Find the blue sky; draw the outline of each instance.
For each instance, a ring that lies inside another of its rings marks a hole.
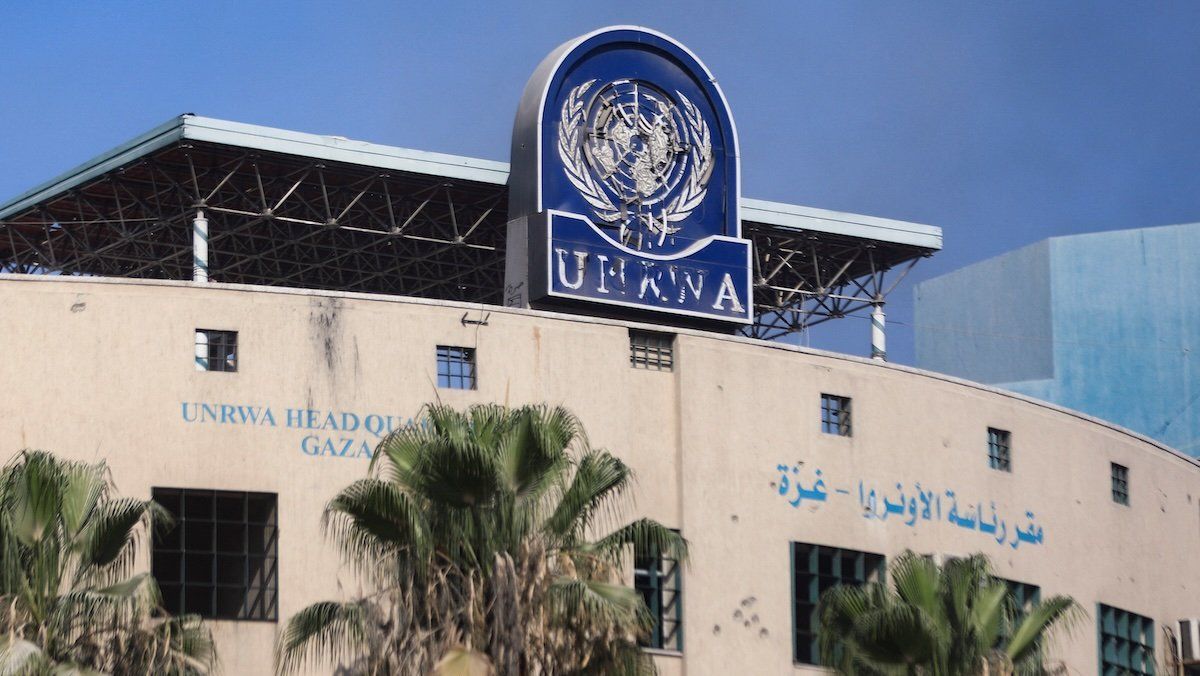
[[[1200,221],[1200,3],[969,3],[561,2],[513,3],[287,3],[211,2],[0,3],[0,87],[0,200],[9,197],[182,112],[415,148],[507,161],[513,113],[523,84],[542,57],[563,40],[603,25],[631,22],[664,31],[690,46],[720,79],[737,120],[743,157],[743,191],[746,196],[939,225],[945,232],[945,251],[917,266],[911,280],[924,279],[1052,235]],[[912,361],[911,284],[904,284],[889,302],[889,348],[894,361]],[[812,345],[860,354],[868,353],[866,319],[846,319],[812,336]]]

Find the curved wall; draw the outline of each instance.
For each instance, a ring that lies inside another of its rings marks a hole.
[[[313,600],[353,593],[359,587],[321,537],[318,516],[334,492],[365,472],[374,429],[402,423],[435,397],[458,407],[484,401],[562,403],[581,415],[593,444],[622,455],[638,472],[634,511],[681,529],[694,549],[683,579],[684,654],[660,658],[664,674],[783,673],[807,669],[792,665],[791,541],[895,555],[906,549],[945,556],[981,551],[990,555],[1000,576],[1040,586],[1042,595],[1068,593],[1082,603],[1090,618],[1054,651],[1081,674],[1097,671],[1096,606],[1102,602],[1155,619],[1161,656],[1161,628],[1200,614],[1200,465],[1143,438],[1073,412],[986,387],[904,367],[703,332],[677,331],[673,373],[630,368],[628,323],[557,314],[386,297],[212,284],[0,275],[0,304],[6,318],[0,344],[0,449],[42,448],[88,460],[108,460],[121,493],[146,497],[155,486],[276,492],[279,497],[279,612],[282,619]],[[216,623],[227,673],[267,673],[276,623]],[[195,328],[239,331],[238,373],[197,372],[193,361]],[[436,389],[436,345],[476,347],[480,382],[477,391]],[[852,437],[821,433],[819,405],[823,393],[852,397]],[[987,428],[1012,432],[1012,473],[988,468]],[[1111,498],[1110,462],[1130,468],[1130,505],[1118,505]]]

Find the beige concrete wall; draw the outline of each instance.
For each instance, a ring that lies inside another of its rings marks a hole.
[[[1056,651],[1079,674],[1097,671],[1095,609],[1099,601],[1152,617],[1160,627],[1200,613],[1200,466],[1139,437],[1047,405],[916,370],[759,342],[683,330],[677,339],[675,372],[659,373],[629,368],[627,324],[571,316],[411,300],[231,286],[0,275],[0,304],[6,320],[0,338],[0,449],[42,448],[73,457],[110,462],[121,493],[148,497],[152,486],[268,491],[279,494],[279,578],[281,619],[314,600],[353,594],[359,586],[320,535],[319,516],[327,499],[366,471],[366,459],[305,454],[308,435],[373,442],[371,435],[288,428],[286,408],[407,417],[436,397],[457,407],[485,401],[562,403],[582,416],[593,443],[622,455],[637,471],[636,511],[682,529],[694,548],[684,581],[685,656],[658,658],[667,674],[782,673],[805,670],[792,664],[789,543],[799,541],[895,555],[905,549],[949,555],[983,551],[1004,577],[1040,585],[1044,594],[1074,595],[1090,616]],[[221,622],[217,629],[226,673],[267,673],[277,624]],[[1044,530],[1043,544],[997,544],[994,537],[947,523],[948,490],[955,490],[960,508],[982,502],[989,523],[993,509],[1009,530],[1027,524],[1027,509]],[[237,374],[197,372],[192,362],[195,328],[238,330],[240,366]],[[479,391],[436,390],[434,350],[438,343],[478,348]],[[917,481],[941,498],[943,518],[865,518],[858,482],[881,500],[915,495]],[[181,405],[194,402],[271,407],[277,426],[185,422]],[[853,437],[841,439],[819,431],[819,401],[822,392],[853,397]],[[990,425],[1013,432],[1013,472],[988,469],[985,432]],[[779,493],[781,464],[789,468],[788,482],[811,487],[820,468],[828,498],[793,506]],[[1110,498],[1109,462],[1131,469],[1131,506],[1116,505]],[[463,325],[463,312],[488,324]]]

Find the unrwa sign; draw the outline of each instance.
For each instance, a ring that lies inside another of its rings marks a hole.
[[[559,47],[540,64],[525,88],[514,125],[511,163],[505,301],[510,306],[545,307],[563,305],[599,310],[667,314],[745,324],[752,321],[751,248],[740,232],[740,182],[736,132],[725,98],[710,72],[688,49],[667,36],[641,28],[615,26],[584,35]]]

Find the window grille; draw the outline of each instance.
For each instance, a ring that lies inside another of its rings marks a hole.
[[[995,578],[1000,582],[1004,583],[1007,588],[1007,601],[1013,613],[1011,626],[1002,627],[1000,636],[996,647],[1002,647],[1007,644],[1012,632],[1024,619],[1032,608],[1040,602],[1040,586],[1003,578]]]
[[[821,394],[821,417],[822,433],[848,437],[851,436],[851,399],[847,397],[827,394]]]
[[[437,350],[437,372],[439,388],[474,390],[477,384],[476,353],[474,348],[447,346],[438,345]]]
[[[1119,504],[1125,505],[1129,505],[1129,484],[1128,477],[1129,471],[1127,467],[1112,462],[1111,467],[1111,488],[1113,501]]]
[[[651,648],[678,651],[682,651],[682,611],[681,572],[678,560],[661,556],[635,556],[635,588],[642,597],[653,618],[653,626],[649,636],[642,639],[643,645]]]
[[[275,494],[183,489],[154,488],[153,498],[175,517],[175,524],[169,532],[155,531],[152,542],[152,572],[161,587],[164,608],[172,614],[193,613],[205,618],[240,620],[276,620],[278,615],[277,558],[277,499]]]
[[[1154,637],[1154,622],[1149,618],[1100,603],[1098,613],[1100,676],[1134,675],[1139,676],[1152,676],[1155,672]]]
[[[883,555],[803,543],[792,543],[793,593],[794,610],[793,645],[793,658],[796,663],[820,665],[818,645],[819,619],[817,615],[817,607],[821,594],[836,585],[852,585],[859,586],[883,578],[885,560]]]
[[[988,427],[988,448],[989,466],[993,469],[1002,471],[1011,472],[1011,434],[1007,431]]]
[[[661,371],[673,371],[673,360],[674,338],[673,334],[644,331],[630,330],[629,334],[630,342],[630,362],[632,367],[636,368]]]
[[[195,355],[196,369],[200,371],[234,372],[238,371],[238,364],[237,343],[238,335],[236,331],[229,331],[205,329],[195,329]]]

